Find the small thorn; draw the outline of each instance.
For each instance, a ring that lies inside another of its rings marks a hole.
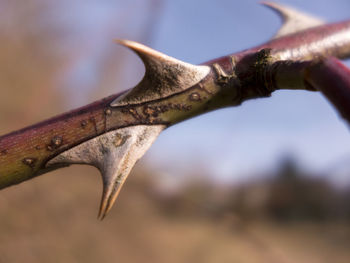
[[[167,60],[177,60],[175,59],[162,53],[142,44],[134,41],[122,39],[114,39],[115,42],[130,49],[138,54],[144,62],[144,63],[148,63],[149,59],[160,60],[162,59]]]
[[[193,65],[179,60],[162,53],[144,45],[133,41],[117,39],[114,41],[132,50],[140,57],[144,64],[145,68],[145,74],[142,80],[138,85],[128,92],[121,96],[111,103],[112,107],[137,104],[140,103],[160,99],[181,92],[195,85],[208,75],[210,71],[210,67],[201,65]]]
[[[269,8],[278,14],[281,18],[283,22],[282,26],[277,33],[274,38],[280,37],[300,31],[313,27],[318,26],[324,24],[323,20],[319,18],[298,10],[285,5],[267,1],[264,1],[259,3]]]

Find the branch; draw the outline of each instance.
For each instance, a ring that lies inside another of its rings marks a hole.
[[[103,218],[112,206],[125,180],[136,161],[145,153],[162,130],[183,120],[220,108],[239,105],[246,100],[270,96],[273,91],[280,89],[320,90],[337,105],[345,117],[349,120],[349,109],[346,103],[349,99],[349,92],[343,97],[334,94],[349,86],[349,71],[332,59],[319,63],[321,57],[330,57],[345,58],[350,56],[350,21],[328,24],[295,10],[275,4],[264,3],[279,13],[284,20],[284,24],[274,39],[262,45],[237,53],[216,59],[197,66],[189,64],[168,56],[136,42],[121,40],[117,42],[135,51],[144,63],[146,70],[144,78],[135,88],[106,98],[86,106],[32,126],[0,137],[0,188],[16,184],[52,170],[75,163],[93,165],[101,171],[103,182],[103,191],[99,217]],[[334,88],[331,83],[338,83]]]
[[[313,63],[307,68],[305,77],[306,81],[316,89],[322,92],[325,96],[336,108],[341,115],[346,120],[350,123],[350,70],[336,58],[331,57],[321,61],[318,63]]]

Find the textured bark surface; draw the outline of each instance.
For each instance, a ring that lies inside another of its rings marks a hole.
[[[0,186],[4,187],[21,182],[46,171],[45,166],[46,162],[63,151],[106,132],[123,127],[142,124],[163,124],[168,126],[193,116],[223,107],[238,105],[248,99],[268,96],[276,89],[292,88],[299,89],[310,89],[304,85],[303,75],[297,71],[287,70],[293,77],[288,76],[284,82],[281,79],[283,75],[278,73],[280,68],[273,63],[280,61],[297,61],[317,59],[321,56],[332,56],[343,58],[350,56],[350,21],[320,26],[275,39],[267,43],[251,49],[204,63],[211,68],[211,72],[201,81],[185,90],[163,98],[151,98],[147,101],[129,105],[112,107],[111,104],[119,95],[114,95],[76,110],[69,112],[27,128],[0,137]],[[147,74],[155,74],[153,70]],[[293,82],[297,84],[287,86]]]
[[[120,94],[111,96],[86,106],[32,126],[0,137],[0,189],[15,184],[58,167],[46,165],[51,159],[85,142],[114,130],[141,125],[161,125],[167,127],[194,116],[224,107],[240,105],[244,101],[255,98],[268,97],[276,89],[290,89],[321,90],[338,108],[345,118],[349,119],[349,91],[343,87],[349,87],[349,71],[334,60],[321,60],[331,56],[339,58],[350,57],[350,21],[315,26],[321,21],[311,19],[309,24],[304,24],[299,28],[286,27],[278,33],[278,37],[266,43],[250,49],[210,61],[197,66],[180,61],[132,41],[120,41],[120,43],[134,50],[144,62],[146,70],[143,80],[133,89]],[[294,17],[286,17],[285,26]],[[301,15],[301,22],[306,19]]]

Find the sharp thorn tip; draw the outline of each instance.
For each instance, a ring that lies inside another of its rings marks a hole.
[[[97,218],[103,220],[111,209],[126,179],[137,160],[144,154],[154,141],[165,126],[161,125],[148,126],[146,125],[137,125],[118,129],[104,134],[88,141],[60,154],[50,161],[50,165],[54,165],[58,163],[69,163],[90,164],[95,166],[101,171],[103,182],[103,189],[101,201]]]

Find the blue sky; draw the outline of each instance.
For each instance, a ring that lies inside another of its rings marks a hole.
[[[329,104],[320,94],[301,91],[278,91],[271,98],[249,101],[239,107],[220,110],[186,121],[170,128],[163,133],[145,156],[148,165],[160,172],[180,177],[194,171],[225,181],[237,181],[250,174],[274,169],[284,155],[294,155],[300,166],[311,171],[323,172],[330,169],[342,171],[336,180],[341,183],[350,171],[350,138],[349,129]],[[80,36],[72,39],[70,45],[80,45],[85,51],[64,77],[64,87],[75,95],[74,101],[68,101],[69,107],[84,105],[89,98],[81,95],[84,87],[88,91],[99,85],[99,68],[105,50],[113,49],[117,57],[126,57],[125,69],[117,75],[122,79],[122,90],[136,85],[135,74],[141,79],[143,69],[139,60],[128,50],[113,45],[111,38],[127,38],[138,41],[142,41],[154,48],[167,54],[191,63],[200,63],[220,56],[229,54],[267,41],[279,27],[281,21],[272,11],[259,5],[256,1],[214,1],[210,0],[192,1],[187,0],[163,1],[158,18],[154,18],[147,0],[132,0],[128,1],[76,1],[68,13],[65,9],[59,18],[66,23],[71,23],[70,31]],[[280,1],[330,21],[338,21],[349,18],[350,1],[346,0],[320,1],[322,0],[296,1]],[[153,18],[156,23],[150,36],[145,40],[144,24]],[[103,91],[103,96],[116,92],[117,88],[111,88]],[[75,90],[75,86],[82,87]]]
[[[198,167],[203,167],[203,173],[228,181],[237,180],[254,173],[273,169],[285,155],[293,155],[302,167],[308,170],[320,172],[333,168],[337,169],[349,163],[348,169],[341,168],[343,173],[350,174],[350,137],[348,128],[325,99],[319,94],[300,91],[278,91],[270,98],[246,102],[242,106],[217,111],[180,124],[166,131],[155,144],[150,154],[160,165],[164,171],[170,170],[175,174],[181,166],[189,170]],[[250,47],[266,41],[278,28],[280,24],[279,18],[269,10],[259,5],[254,1],[201,1],[199,5],[198,1],[168,1],[154,43],[154,47],[183,60],[196,63]],[[282,1],[292,6],[321,17],[329,21],[336,21],[349,18],[350,1]]]

